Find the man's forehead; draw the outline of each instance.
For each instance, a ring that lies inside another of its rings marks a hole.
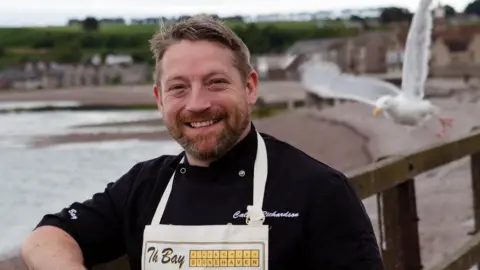
[[[234,64],[234,56],[232,52],[223,46],[210,42],[205,42],[201,41],[195,42],[189,42],[187,41],[174,44],[166,50],[160,63],[160,71],[161,79],[165,81],[174,78],[183,78],[185,79],[195,77],[203,78],[214,74],[222,74],[228,76],[235,76],[231,74],[235,72],[236,68]]]
[[[185,72],[183,69],[183,72],[177,72],[165,73],[164,79],[167,80],[178,79],[187,78],[191,78],[195,77],[202,78],[211,77],[216,75],[229,76],[229,72],[219,69],[217,70],[213,70],[202,72]]]
[[[182,63],[181,61],[177,62],[178,63],[173,62],[162,64],[161,70],[161,74],[164,80],[166,81],[174,79],[185,79],[197,77],[199,78],[203,78],[215,75],[233,76],[231,74],[235,69],[233,62],[223,63],[217,59],[208,60],[194,64]]]
[[[189,60],[195,61],[214,58],[215,59],[227,59],[232,57],[233,53],[229,49],[224,46],[217,44],[213,42],[205,41],[181,41],[181,42],[170,45],[165,51],[163,55],[163,60],[166,62],[173,62]]]

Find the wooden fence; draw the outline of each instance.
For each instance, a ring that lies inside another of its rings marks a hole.
[[[418,221],[415,192],[414,177],[420,174],[465,157],[470,156],[471,164],[474,217],[475,223],[475,231],[470,240],[429,270],[468,270],[477,263],[480,263],[480,219],[480,133],[477,129],[470,134],[457,140],[430,147],[411,154],[388,158],[361,169],[348,175],[362,199],[376,195],[380,196],[382,204],[382,211],[381,216],[383,221],[385,245],[383,252],[385,265],[388,270],[416,270],[423,269],[420,254]]]
[[[382,202],[381,213],[383,227],[385,246],[382,251],[386,268],[390,270],[423,270],[420,253],[418,222],[414,178],[420,174],[465,157],[470,156],[471,164],[472,183],[475,230],[471,239],[457,250],[451,253],[429,270],[467,270],[480,262],[480,130],[474,130],[471,134],[456,140],[426,148],[414,153],[384,159],[348,174],[352,185],[353,185],[362,199],[378,195]],[[119,269],[128,269],[124,256],[114,262],[93,268],[96,270]]]

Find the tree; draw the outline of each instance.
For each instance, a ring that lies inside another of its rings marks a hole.
[[[480,15],[480,0],[474,0],[474,1],[469,3],[466,7],[464,12],[465,14],[474,15]]]
[[[82,26],[85,31],[97,31],[99,27],[99,23],[97,19],[93,17],[87,17],[86,19],[82,21]]]
[[[32,47],[36,49],[43,48],[53,48],[55,44],[55,41],[50,32],[46,32],[43,36],[32,42]]]
[[[445,13],[445,17],[451,17],[455,16],[457,12],[456,11],[453,7],[449,5],[447,5],[443,6],[443,8]]]
[[[227,22],[233,22],[244,23],[244,20],[242,16],[237,15],[235,16],[224,17],[223,20]]]
[[[81,25],[82,22],[80,20],[76,19],[69,19],[67,24],[68,26],[72,26]]]
[[[352,15],[350,18],[350,20],[356,22],[360,22],[364,21],[364,18],[361,17],[357,15]]]
[[[371,30],[371,28],[368,22],[365,18],[356,15],[352,15],[350,18],[350,21],[356,22],[360,23],[363,30]]]
[[[187,20],[192,17],[188,15],[182,15],[178,17],[177,21],[182,21]]]
[[[60,63],[77,63],[82,59],[83,55],[81,52],[81,48],[79,44],[78,43],[74,41],[70,41],[70,42],[59,44],[56,45],[54,50],[53,51],[53,60]]]
[[[382,23],[386,23],[399,22],[408,21],[412,19],[413,15],[411,12],[404,8],[394,7],[387,7],[389,8],[384,8],[381,12],[380,16],[380,20]]]

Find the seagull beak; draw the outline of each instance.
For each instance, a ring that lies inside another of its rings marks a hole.
[[[376,107],[373,111],[373,114],[376,116],[381,112],[381,108]]]

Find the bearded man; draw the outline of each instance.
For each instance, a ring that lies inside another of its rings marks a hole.
[[[179,22],[154,35],[149,44],[156,60],[156,82],[153,90],[159,110],[171,135],[185,150],[177,155],[163,155],[151,160],[139,162],[117,180],[85,202],[75,202],[58,213],[45,215],[22,246],[22,255],[30,269],[86,269],[95,265],[111,261],[126,254],[132,270],[217,268],[228,269],[349,270],[369,270],[384,269],[371,223],[361,201],[353,190],[344,174],[316,160],[294,147],[269,135],[258,132],[252,122],[252,109],[258,95],[258,74],[251,66],[249,50],[240,38],[221,22],[207,16],[195,16],[187,20]]]

